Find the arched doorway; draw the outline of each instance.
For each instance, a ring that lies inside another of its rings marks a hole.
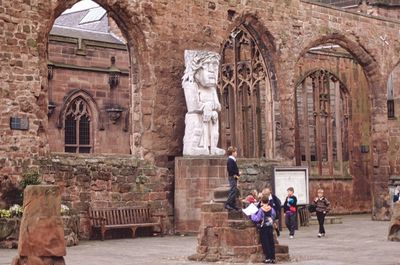
[[[47,138],[57,139],[61,144],[57,145],[50,143],[53,152],[43,162],[41,169],[45,182],[60,185],[62,193],[62,202],[79,214],[80,224],[80,237],[85,238],[89,236],[90,226],[88,211],[90,207],[103,208],[113,208],[149,205],[154,211],[166,213],[171,212],[172,204],[166,195],[173,180],[160,181],[160,174],[170,174],[157,167],[147,172],[149,164],[142,159],[140,137],[136,135],[141,133],[141,69],[146,68],[140,64],[141,60],[138,55],[146,54],[145,43],[138,25],[131,22],[136,18],[127,16],[128,9],[125,1],[98,0],[93,7],[63,12],[74,4],[83,2],[73,0],[57,2],[58,6],[54,10],[55,14],[51,21],[65,23],[50,30],[50,24],[43,38],[47,44],[47,49],[41,53],[41,59],[47,68],[46,75],[48,82],[43,79],[44,84],[48,83],[49,103],[53,100],[54,105],[49,104],[49,120],[46,130]],[[162,198],[154,198],[155,194],[162,194]],[[72,16],[79,21],[72,25],[67,23],[74,23]],[[172,227],[168,218],[166,227]],[[135,122],[132,113],[137,113]]]
[[[295,83],[295,151],[296,165],[308,166],[310,175],[310,193],[311,197],[315,196],[317,188],[325,189],[327,197],[331,197],[334,211],[338,213],[349,213],[370,211],[372,207],[371,184],[372,171],[371,154],[372,138],[371,134],[372,126],[372,93],[369,87],[369,81],[363,67],[358,62],[357,58],[347,48],[334,42],[322,42],[308,49],[298,62],[298,76]]]
[[[94,2],[86,0],[77,3],[72,8],[65,11],[56,19],[49,35],[48,48],[48,88],[49,106],[48,115],[49,119],[48,136],[51,152],[91,153],[104,153],[127,154],[131,153],[130,139],[131,115],[131,100],[132,96],[130,81],[130,58],[126,40],[115,21],[108,14],[106,10]],[[78,125],[81,120],[81,115],[74,115],[77,126],[73,126],[76,132],[66,126],[74,123],[67,114],[70,104],[71,95],[77,90],[81,91],[97,108],[90,107],[84,98],[80,102],[80,107],[92,115],[88,117],[86,126],[90,133],[84,133]]]

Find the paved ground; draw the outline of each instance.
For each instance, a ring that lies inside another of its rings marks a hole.
[[[349,216],[343,217],[343,224],[331,225],[326,225],[327,237],[320,239],[316,237],[317,226],[303,227],[296,234],[295,239],[288,239],[286,230],[282,234],[280,240],[281,244],[288,244],[292,260],[290,264],[303,265],[346,265],[353,264],[372,265],[376,264],[383,265],[400,265],[400,242],[388,242],[386,239],[388,226],[388,222],[371,222],[369,216]],[[83,242],[78,246],[67,249],[66,265],[145,265],[149,264],[188,265],[205,265],[210,263],[200,263],[187,261],[185,257],[194,253],[197,241],[195,237],[150,237],[145,238],[99,241],[89,241]],[[12,257],[16,255],[16,250],[8,250],[0,249],[0,265],[10,265]]]

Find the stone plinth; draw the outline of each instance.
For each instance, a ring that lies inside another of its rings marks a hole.
[[[20,228],[19,244],[18,249],[19,256],[13,261],[13,265],[34,264],[41,264],[45,265],[49,264],[65,264],[63,258],[66,254],[66,248],[65,244],[63,222],[60,215],[61,198],[59,186],[50,185],[38,185],[36,186],[29,186],[25,189],[24,196],[24,212]]]
[[[264,261],[265,257],[263,253],[257,229],[251,221],[240,213],[234,212],[229,213],[224,209],[224,205],[220,203],[206,203],[202,206],[200,234],[198,236],[198,242],[197,253],[189,257],[190,260],[213,262],[221,261],[239,263],[256,263]],[[289,260],[288,247],[277,244],[276,245],[276,257],[278,261]]]
[[[393,212],[389,228],[389,231],[388,240],[393,241],[400,241],[400,203],[395,203],[393,208]]]
[[[200,231],[198,237],[197,253],[189,257],[190,260],[213,262],[220,261],[238,263],[256,263],[264,261],[265,259],[260,242],[259,233],[256,227],[250,219],[241,212],[234,211],[230,212],[224,209],[224,204],[219,202],[212,202],[210,203],[204,203],[201,208],[201,220]],[[276,257],[278,261],[289,261],[288,246],[280,245],[275,235]],[[218,188],[214,193],[214,197],[218,201],[217,197],[221,198],[224,193],[222,188]]]
[[[212,198],[213,190],[218,187],[227,183],[226,162],[226,157],[180,157],[175,159],[175,232],[180,233],[198,233],[200,225],[201,213],[201,205],[206,202],[209,202]]]

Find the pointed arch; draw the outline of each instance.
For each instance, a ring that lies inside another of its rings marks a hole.
[[[238,147],[239,155],[246,157],[265,157],[272,158],[274,153],[274,142],[275,138],[274,121],[274,108],[276,104],[271,82],[271,74],[275,79],[275,74],[269,70],[264,56],[265,50],[261,48],[259,42],[260,38],[254,35],[256,31],[251,26],[249,23],[242,23],[233,29],[222,47],[221,56],[219,93],[222,106],[221,117],[220,135],[222,148],[226,148],[231,145]]]
[[[65,128],[65,117],[70,106],[77,98],[81,98],[88,105],[92,118],[93,122],[98,126],[95,127],[99,130],[103,130],[104,126],[100,108],[98,106],[92,95],[88,91],[80,89],[76,89],[69,92],[65,97],[59,115],[57,123],[57,128],[61,129]]]
[[[344,83],[333,73],[324,69],[315,69],[308,72],[300,78],[295,87],[295,111],[296,117],[295,140],[296,165],[318,166],[318,175],[326,175],[343,174],[343,162],[349,161],[349,126],[351,119],[351,99],[349,91]]]

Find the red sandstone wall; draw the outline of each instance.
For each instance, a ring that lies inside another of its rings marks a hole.
[[[173,157],[181,154],[185,107],[181,81],[183,66],[183,50],[188,49],[206,49],[217,51],[232,29],[248,15],[255,18],[247,20],[258,35],[258,40],[264,43],[267,60],[275,65],[275,77],[282,115],[281,126],[281,147],[276,154],[290,162],[294,160],[294,106],[293,87],[297,70],[296,64],[306,49],[319,43],[334,42],[345,46],[357,57],[365,71],[372,96],[371,117],[373,169],[371,179],[375,218],[386,218],[387,186],[389,172],[388,139],[386,109],[386,77],[399,59],[398,23],[358,15],[301,2],[297,0],[287,1],[264,0],[256,1],[197,1],[179,0],[175,1],[147,0],[98,0],[113,16],[128,40],[131,56],[137,64],[132,71],[133,102],[132,107],[132,149],[147,160],[154,161],[160,166],[173,167]],[[0,9],[0,68],[1,89],[0,94],[0,147],[0,176],[11,175],[16,183],[20,173],[36,159],[49,153],[48,138],[50,131],[47,116],[47,69],[46,63],[47,37],[54,19],[77,0],[37,1],[19,1],[3,0]],[[14,131],[9,129],[9,117],[16,115],[30,118],[30,129],[26,131]],[[390,45],[384,44],[379,36],[386,36]]]
[[[166,232],[170,234],[173,230],[172,222],[173,218],[173,195],[172,191],[173,176],[170,171],[149,165],[144,161],[131,156],[115,155],[82,155],[60,154],[53,155],[49,158],[38,161],[38,163],[41,167],[42,178],[46,183],[60,185],[62,197],[62,202],[70,207],[80,218],[80,237],[88,239],[90,226],[88,215],[88,210],[89,206],[102,208],[107,207],[144,206],[148,206],[155,212],[166,216],[162,221]]]
[[[57,127],[59,116],[66,96],[73,90],[80,89],[87,91],[92,95],[99,108],[103,122],[104,130],[99,130],[99,124],[95,124],[95,119],[92,117],[93,153],[119,153],[130,154],[130,123],[126,125],[125,118],[128,113],[130,102],[129,75],[120,75],[120,82],[117,88],[111,90],[108,81],[108,73],[54,67],[53,74],[53,78],[49,83],[52,100],[57,106],[54,113],[49,117],[49,135],[48,139],[51,152],[64,152],[64,129]],[[116,67],[125,71],[129,69],[129,59],[127,51],[114,49],[91,46],[86,46],[85,51],[86,55],[77,55],[77,45],[58,41],[49,41],[48,55],[49,61],[55,64],[65,64],[74,66],[89,67],[94,67],[106,69],[111,66],[110,57],[115,55],[116,61]],[[112,102],[115,102],[126,110],[118,121],[114,125],[105,111],[106,107]],[[97,110],[92,110],[95,114]],[[125,127],[129,131],[124,131]]]

